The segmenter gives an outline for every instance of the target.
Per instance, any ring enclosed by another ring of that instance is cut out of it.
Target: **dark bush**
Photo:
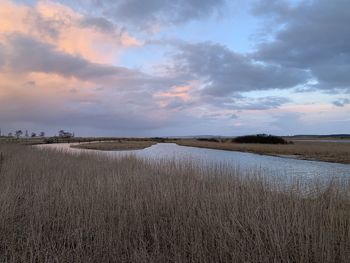
[[[52,138],[48,138],[44,139],[44,142],[45,144],[49,144],[57,142],[57,139],[50,137]]]
[[[155,141],[161,143],[162,143],[166,142],[164,138],[158,137],[153,137],[149,139],[153,140],[151,141]]]
[[[202,141],[215,142],[220,142],[218,139],[214,138],[197,138],[198,141]]]
[[[288,144],[288,142],[284,139],[281,137],[272,135],[262,134],[256,134],[258,135],[254,135],[240,136],[233,139],[232,138],[232,142],[239,143],[250,143],[269,144]]]

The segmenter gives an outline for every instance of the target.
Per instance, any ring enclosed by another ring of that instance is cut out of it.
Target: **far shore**
[[[95,150],[108,151],[129,150],[137,150],[146,148],[151,146],[157,143],[158,142],[152,141],[143,141],[137,140],[139,141],[125,140],[119,140],[115,141],[94,142],[86,143],[76,144],[69,146],[72,148],[86,149]]]
[[[200,141],[198,140],[189,139],[185,140],[178,140],[173,142],[179,145],[195,147],[214,149],[247,152],[266,155],[307,160],[330,162],[339,163],[350,164],[350,143],[325,142],[309,141],[293,141],[293,144],[282,145],[278,144],[254,144],[236,143],[221,141],[216,142],[210,141]]]
[[[237,143],[231,142],[231,138],[219,137],[211,137],[207,140],[202,138],[130,138],[104,137],[74,137],[72,138],[54,138],[53,143],[75,143],[70,147],[75,148],[107,151],[130,150],[140,150],[151,146],[157,143],[175,143],[182,146],[186,146],[213,149],[245,152],[289,158],[328,162],[350,164],[350,143],[338,141],[326,141],[320,138],[304,139],[289,137],[285,137],[286,140],[294,142],[291,144],[282,145],[276,144],[259,144]],[[35,138],[25,139],[4,138],[0,141],[15,143],[30,145],[45,144],[49,138]],[[331,138],[338,140],[341,138]]]
[[[85,143],[71,145],[72,148],[86,149],[107,151],[128,150],[137,150],[146,148],[160,142],[176,143],[177,145],[212,149],[245,152],[288,158],[339,163],[350,164],[350,143],[325,142],[309,141],[293,141],[293,144],[282,145],[276,144],[256,144],[234,143],[225,140],[211,141],[205,141],[194,139],[178,139],[174,140],[170,139],[159,140],[145,139],[143,140],[123,140]]]

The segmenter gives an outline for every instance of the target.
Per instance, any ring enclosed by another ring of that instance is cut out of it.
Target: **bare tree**
[[[60,137],[64,137],[65,131],[64,130],[60,130],[58,133],[59,138]]]
[[[15,133],[15,135],[17,139],[23,134],[22,130],[17,130]]]
[[[60,130],[59,133],[59,137],[64,138],[69,138],[73,137],[73,134],[69,132],[63,131],[65,130]]]

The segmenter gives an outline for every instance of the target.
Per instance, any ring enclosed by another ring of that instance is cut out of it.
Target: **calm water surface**
[[[39,145],[38,147],[62,150],[73,153],[86,152],[92,152],[104,155],[119,157],[132,154],[138,157],[147,159],[156,160],[164,159],[168,160],[185,161],[189,160],[203,164],[222,163],[226,165],[231,165],[242,169],[263,170],[265,174],[277,175],[281,174],[289,176],[298,176],[303,177],[307,176],[314,177],[339,177],[350,176],[350,165],[324,162],[300,160],[290,158],[286,158],[231,151],[220,150],[181,146],[171,143],[159,143],[148,148],[140,150],[122,151],[106,151],[86,150],[70,148],[70,144],[57,144]]]

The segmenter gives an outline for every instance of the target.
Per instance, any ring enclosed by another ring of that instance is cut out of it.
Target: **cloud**
[[[239,117],[237,114],[233,114],[229,117],[232,119],[238,119]]]
[[[348,118],[346,110],[333,113],[329,111],[322,113],[290,112],[280,112],[273,115],[273,120],[267,125],[274,131],[279,134],[325,134],[344,133],[348,133],[350,125],[350,118]]]
[[[24,84],[25,86],[31,88],[36,86],[36,82],[34,81],[26,81]]]
[[[202,80],[204,87],[201,93],[212,96],[224,97],[235,93],[258,90],[283,89],[291,88],[299,84],[303,83],[308,79],[308,75],[305,71],[296,69],[287,69],[283,67],[263,63],[253,60],[250,56],[240,54],[230,50],[222,45],[208,42],[194,44],[184,43],[178,45],[179,51],[176,56],[176,66],[177,70],[194,78]]]
[[[24,128],[27,128],[26,125],[31,124],[35,127],[43,126],[52,129],[65,129],[79,131],[79,134],[89,135],[83,130],[87,128],[104,133],[117,135],[120,134],[126,135],[135,134],[141,134],[146,131],[163,127],[169,124],[168,120],[164,118],[157,118],[153,115],[142,112],[127,112],[128,114],[122,111],[118,112],[114,112],[107,108],[104,108],[108,105],[98,104],[99,111],[95,111],[96,105],[93,103],[89,104],[83,102],[79,103],[73,102],[79,106],[79,110],[69,107],[64,107],[64,104],[51,102],[51,105],[39,103],[35,104],[29,101],[21,101],[22,105],[17,107],[11,111],[7,110],[10,106],[5,101],[0,107],[1,111],[0,116],[3,125],[10,123],[20,125]]]
[[[263,97],[255,99],[247,98],[244,100],[246,101],[242,106],[238,106],[234,107],[235,109],[246,110],[263,110],[274,109],[278,108],[287,103],[291,102],[291,100],[287,98],[283,97],[269,96],[267,97]]]
[[[342,129],[348,124],[347,115],[350,104],[345,94],[338,94],[342,99],[330,99],[322,105],[309,106],[286,97],[296,95],[288,89],[308,90],[312,88],[315,94],[321,89],[334,92],[337,87],[345,89],[349,86],[349,19],[346,15],[349,4],[345,1],[296,1],[263,1],[255,7],[254,13],[273,23],[274,28],[268,35],[269,41],[257,44],[254,52],[242,54],[230,49],[224,45],[211,42],[191,43],[178,39],[171,41],[156,38],[177,35],[187,37],[188,32],[182,35],[181,26],[190,21],[204,19],[221,11],[230,2],[225,0],[183,0],[163,1],[159,0],[141,1],[132,0],[80,1],[29,1],[33,4],[2,0],[0,5],[0,124],[5,126],[23,129],[27,127],[50,127],[55,131],[59,129],[73,130],[82,135],[101,134],[145,135],[162,131],[174,135],[174,131],[185,134],[193,131],[218,133],[217,131],[230,133],[234,130],[263,132],[271,127],[279,131],[297,131],[307,124],[310,131],[329,125],[329,120],[336,116],[344,122],[338,126]],[[143,63],[150,58],[163,61],[146,67],[147,73],[120,65]],[[151,35],[156,39],[147,41],[150,29],[175,26],[170,30],[158,35]],[[142,49],[144,44],[156,45],[156,54],[153,58],[153,49]],[[142,51],[133,53],[135,45]],[[193,27],[202,30],[198,22]],[[163,53],[164,57],[158,59],[158,53]],[[226,38],[228,45],[232,41]]]
[[[4,48],[3,43],[2,45],[0,41],[0,69],[1,69],[5,62],[5,58],[4,54],[5,56],[4,52]]]
[[[276,25],[282,25],[274,37],[273,42],[265,42],[258,46],[254,57],[259,60],[269,63],[273,63],[285,68],[308,70],[313,77],[318,81],[318,88],[321,89],[331,90],[337,88],[349,89],[350,85],[350,26],[350,18],[349,14],[350,6],[350,1],[344,0],[340,0],[330,1],[326,0],[310,1],[302,1],[298,4],[293,5],[284,1],[279,1],[273,0],[268,3],[262,2],[256,6],[254,11],[256,15],[266,15],[265,18],[270,17]]]
[[[83,17],[81,21],[81,25],[84,27],[94,27],[97,29],[107,33],[113,33],[116,28],[114,24],[105,18],[103,17],[91,17],[85,16],[87,17]]]
[[[154,130],[175,125],[180,116],[175,116],[171,112],[160,109],[153,99],[149,87],[136,87],[116,91],[111,86],[102,91],[98,91],[95,84],[87,81],[74,78],[68,78],[50,73],[30,73],[22,75],[0,72],[0,114],[1,126],[8,129],[25,128],[46,127],[46,131],[50,134],[59,129],[73,130],[82,135],[89,135],[89,132],[113,135],[135,135],[146,134]],[[29,88],[27,84],[34,83],[35,79],[35,87]],[[13,75],[21,77],[16,79]]]
[[[209,104],[222,109],[237,110],[262,111],[272,109],[276,109],[292,101],[289,98],[273,96],[270,96],[255,98],[240,96],[236,97],[238,98],[232,97],[228,97],[223,100],[214,98],[210,98],[205,101]]]
[[[169,126],[176,126],[181,117],[172,112],[170,108],[175,107],[174,102],[170,103],[168,109],[160,108],[153,96],[154,93],[164,90],[177,84],[181,85],[183,81],[167,76],[161,77],[149,75],[122,67],[94,63],[78,55],[72,55],[57,49],[54,45],[43,42],[35,37],[20,33],[4,34],[0,40],[2,48],[0,58],[5,66],[0,73],[0,118],[2,126],[15,127],[50,127],[51,133],[53,129],[73,129],[80,134],[88,135],[87,130],[94,133],[114,135],[139,135]],[[178,96],[183,96],[186,89],[180,87],[174,90]]]
[[[160,91],[154,94],[153,96],[159,105],[160,107],[172,110],[173,109],[183,109],[192,105],[193,103],[193,99],[191,93],[191,92],[194,88],[194,83],[190,83],[189,85],[178,86],[174,86],[169,89],[170,90],[164,91]]]
[[[39,1],[31,5],[27,5],[5,0],[0,2],[0,39],[2,34],[11,34],[15,32],[30,36],[40,40],[42,42],[53,45],[60,51],[74,55],[79,55],[88,60],[98,63],[110,63],[115,61],[122,50],[126,48],[142,45],[142,41],[134,37],[124,28],[117,27],[105,17],[86,15],[71,8],[53,1]]]
[[[75,77],[83,79],[99,78],[110,75],[116,76],[121,75],[124,77],[133,75],[134,73],[124,68],[93,63],[79,56],[75,56],[58,51],[53,45],[43,43],[29,36],[14,33],[7,36],[2,44],[5,48],[3,52],[6,54],[4,59],[7,66],[16,72],[36,72],[55,73],[67,77]]]
[[[117,22],[127,26],[133,25],[134,27],[141,28],[151,28],[158,25],[164,26],[165,25],[179,24],[194,20],[205,18],[219,12],[225,5],[226,0],[150,0],[146,1],[132,0],[120,0],[116,1],[112,0],[100,1],[83,1],[79,2],[80,8],[90,11],[92,9],[97,10]],[[70,1],[60,1],[71,5]]]
[[[332,102],[333,104],[334,105],[338,107],[343,107],[348,104],[350,104],[350,99],[345,98],[341,98]]]

